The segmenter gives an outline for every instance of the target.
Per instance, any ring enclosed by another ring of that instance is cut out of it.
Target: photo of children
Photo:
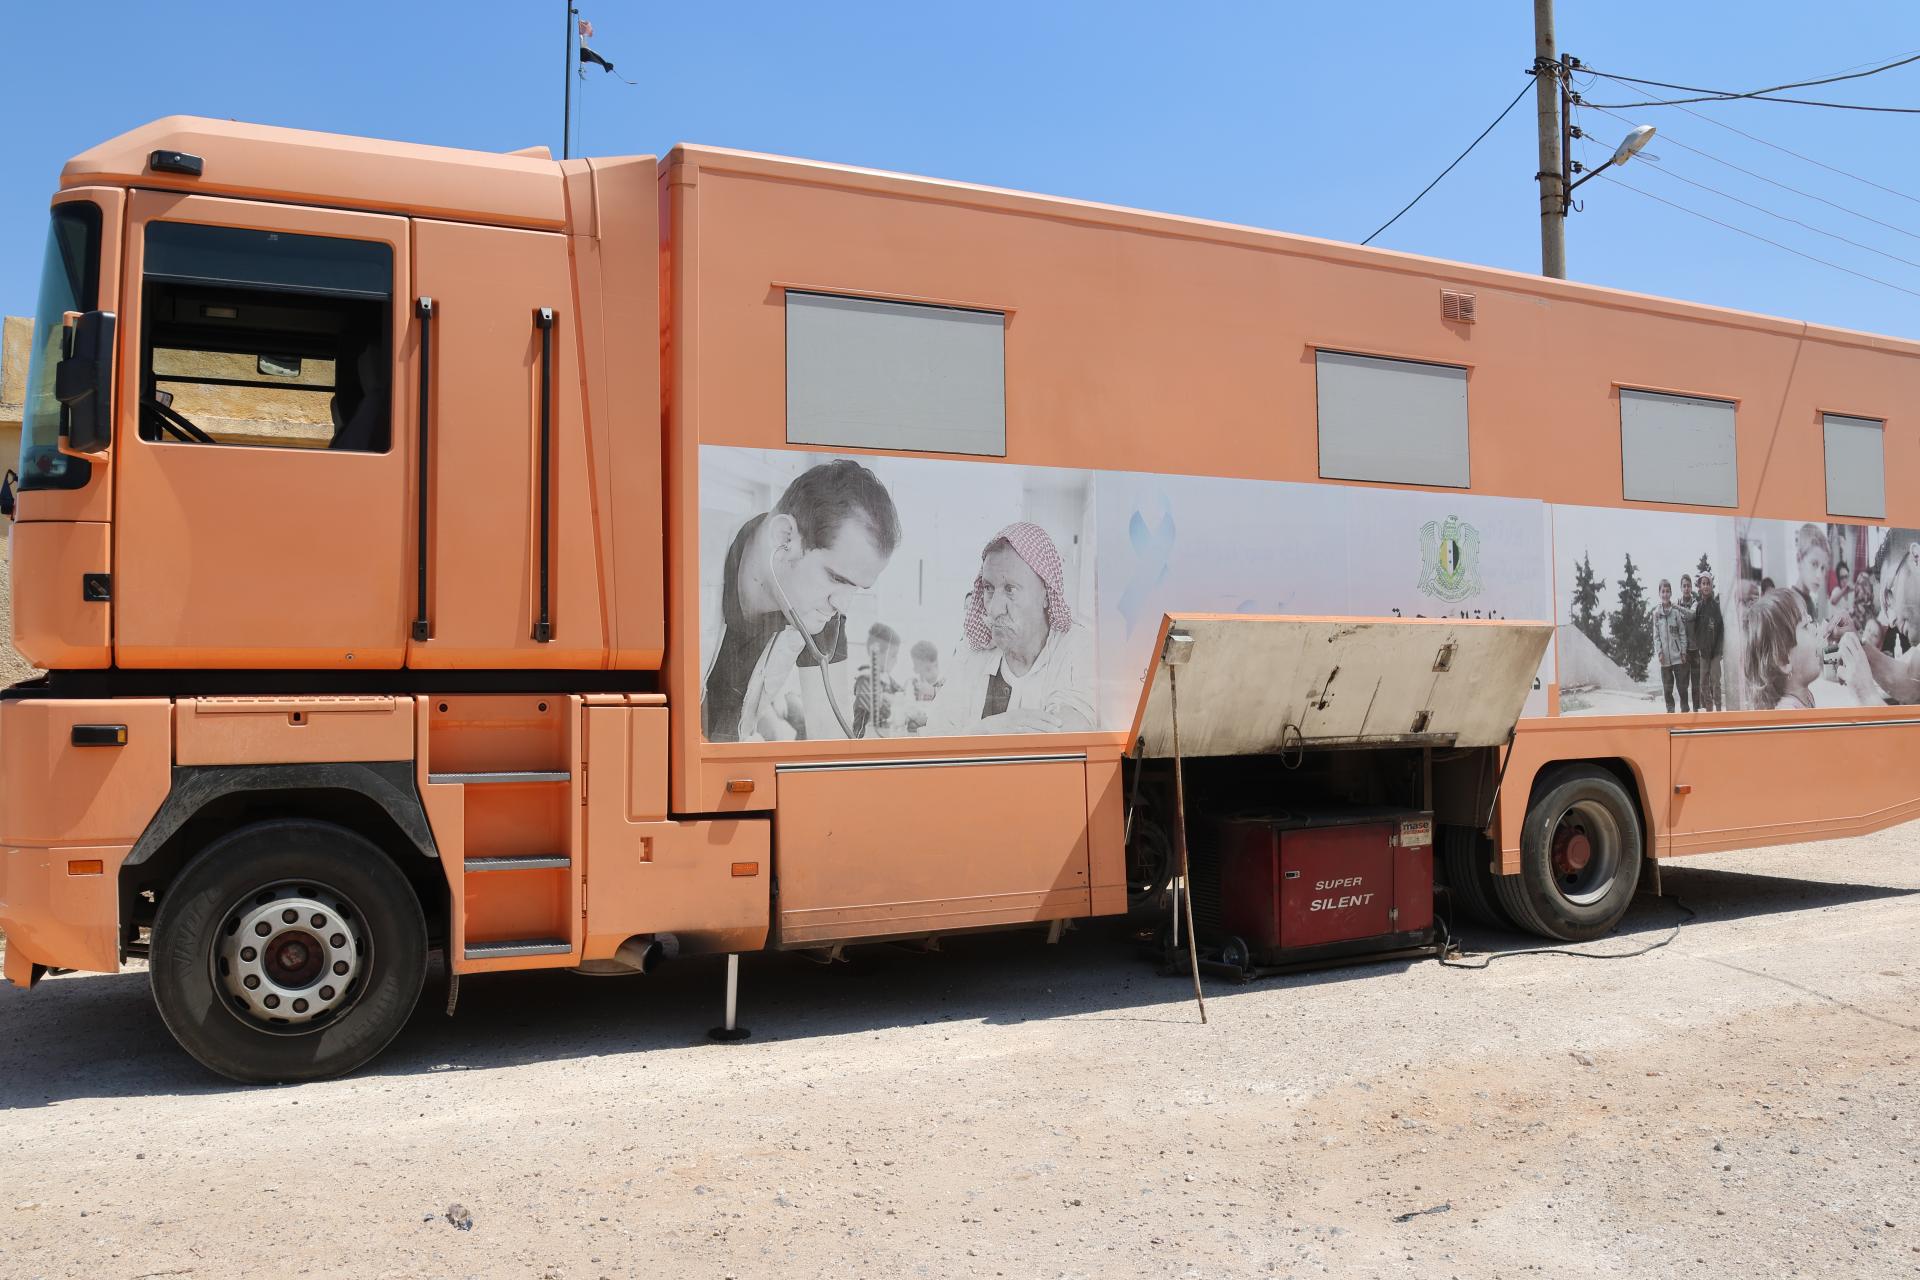
[[[1911,656],[1913,639],[1920,636],[1920,531],[1859,525],[1741,519],[1737,524],[1740,570],[1736,608],[1743,707],[1750,709],[1909,705],[1920,703],[1920,667]]]
[[[1737,705],[1737,681],[1731,671],[1730,611],[1722,587],[1734,558],[1733,521],[1720,517],[1626,509],[1555,506],[1553,520],[1559,591],[1557,639],[1561,713],[1572,715],[1725,710]]]
[[[841,458],[795,450],[753,450],[708,446],[701,450],[702,722],[712,742],[1049,732],[1095,728],[1092,570],[1084,558],[1093,520],[1091,480],[1083,471],[913,458]]]

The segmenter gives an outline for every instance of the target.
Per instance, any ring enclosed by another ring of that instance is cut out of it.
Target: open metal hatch
[[[1181,756],[1190,757],[1257,755],[1334,747],[1396,746],[1495,747],[1507,742],[1534,682],[1553,631],[1549,623],[1469,620],[1178,614],[1166,615],[1129,738],[1136,754],[1153,759],[1174,755],[1172,683],[1177,680]]]

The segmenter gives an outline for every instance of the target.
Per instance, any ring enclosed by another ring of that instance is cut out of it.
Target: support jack
[[[725,1011],[724,1025],[710,1029],[708,1035],[711,1040],[722,1043],[735,1043],[747,1039],[751,1033],[749,1029],[736,1025],[739,954],[730,953],[727,957]]]

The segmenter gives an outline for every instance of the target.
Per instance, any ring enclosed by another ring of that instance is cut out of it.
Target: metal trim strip
[[[1825,730],[1849,728],[1870,728],[1920,725],[1920,718],[1890,718],[1867,720],[1843,720],[1781,724],[1669,729],[1670,736],[1694,736]]]
[[[1053,763],[1068,762],[1085,763],[1088,755],[1081,753],[933,758],[914,758],[864,761],[859,760],[805,761],[780,763],[776,765],[776,773],[950,767],[977,765]]]

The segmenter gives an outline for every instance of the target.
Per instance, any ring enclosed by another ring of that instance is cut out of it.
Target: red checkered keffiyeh
[[[1045,610],[1050,633],[1063,636],[1071,628],[1072,616],[1064,593],[1064,567],[1055,545],[1043,528],[1029,522],[1017,522],[1001,530],[983,549],[982,559],[995,544],[1004,541],[1040,579],[1046,590]],[[985,582],[977,577],[968,599],[962,632],[972,650],[983,651],[993,648],[993,636],[982,601]]]

